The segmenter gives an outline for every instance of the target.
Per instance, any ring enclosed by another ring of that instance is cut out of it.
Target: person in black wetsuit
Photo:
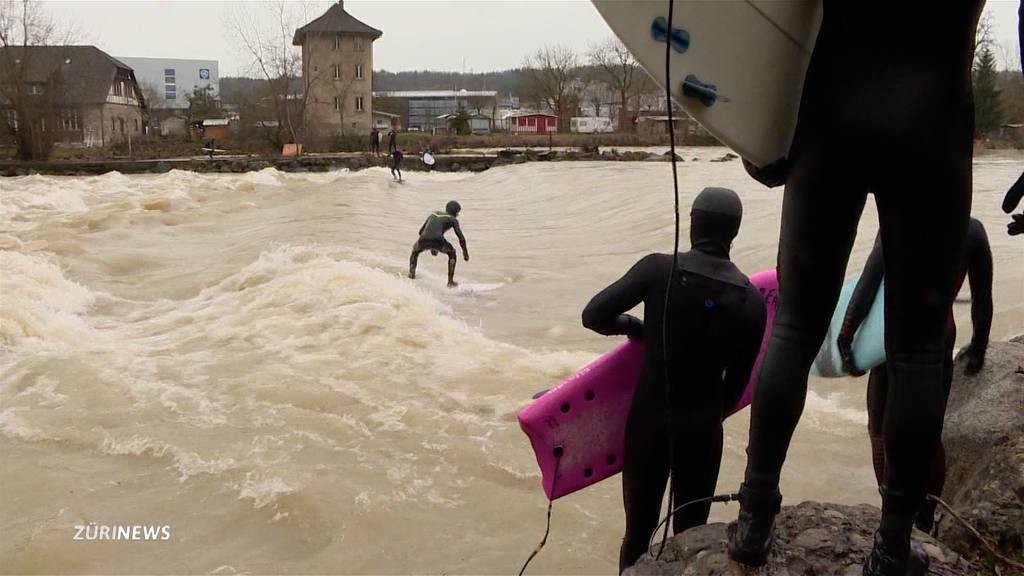
[[[1003,199],[1002,207],[1003,211],[1009,214],[1017,207],[1024,196],[1024,170]],[[1018,16],[1018,39],[1022,72],[1024,75],[1024,1],[1019,5]],[[1012,214],[1011,221],[1007,226],[1008,235],[1012,235],[1024,234],[1024,210],[1019,214]]]
[[[392,128],[387,132],[388,142],[388,153],[391,154],[398,149],[397,144],[397,135],[395,130]]]
[[[740,399],[760,347],[766,318],[764,298],[729,258],[729,250],[741,224],[742,206],[734,191],[721,188],[705,188],[694,201],[691,213],[691,251],[679,254],[677,272],[670,293],[665,334],[669,347],[669,365],[665,367],[662,318],[665,313],[666,290],[673,262],[671,254],[651,254],[641,259],[620,279],[594,296],[582,313],[582,325],[603,335],[624,335],[645,340],[645,358],[627,422],[623,470],[623,496],[627,529],[620,552],[620,572],[630,566],[648,549],[649,540],[656,527],[671,462],[673,495],[678,504],[713,495],[719,471],[723,440],[722,421]],[[710,502],[688,506],[673,516],[674,533],[707,522],[710,506]],[[641,302],[644,306],[644,321],[625,313]],[[671,407],[671,419],[666,411],[667,398]]]
[[[779,480],[792,435],[803,410],[809,369],[824,337],[842,285],[849,254],[868,192],[875,194],[886,268],[885,323],[887,368],[889,381],[883,427],[887,462],[882,489],[882,513],[872,551],[863,568],[866,575],[903,575],[908,565],[911,527],[926,494],[928,472],[938,445],[945,407],[943,390],[947,314],[952,302],[970,210],[974,122],[971,76],[976,27],[983,1],[968,0],[925,11],[913,3],[878,4],[824,0],[822,21],[806,75],[795,133],[781,178],[786,181],[778,259],[779,297],[772,335],[762,363],[752,405],[747,466],[740,492],[741,509],[737,523],[730,527],[730,555],[749,566],[766,562],[781,501]],[[921,225],[941,233],[922,233]]]
[[[400,168],[401,163],[403,158],[403,154],[401,150],[396,149],[391,153],[392,159],[391,170],[392,176],[400,182],[402,181],[402,176]]]
[[[462,232],[457,218],[461,210],[461,205],[454,200],[447,203],[445,212],[435,212],[429,215],[419,231],[419,238],[413,247],[410,259],[409,278],[415,279],[416,270],[419,254],[425,250],[430,250],[434,256],[439,251],[448,255],[448,287],[454,287],[458,285],[454,280],[454,273],[457,261],[457,257],[454,247],[444,238],[444,234],[450,229],[454,229],[463,253],[464,259],[468,262],[469,258],[466,240]]]
[[[954,294],[958,292],[965,278],[969,278],[972,298],[972,320],[974,328],[972,341],[958,356],[965,359],[964,374],[975,375],[983,366],[989,339],[993,313],[992,287],[993,277],[992,253],[984,227],[978,219],[970,218],[965,249]],[[851,297],[838,338],[838,346],[845,371],[854,376],[861,376],[865,372],[855,365],[852,350],[853,340],[857,330],[870,310],[884,275],[884,260],[880,238],[876,238],[875,244]],[[870,370],[867,394],[868,427],[871,444],[873,465],[877,482],[881,486],[885,475],[886,461],[882,428],[888,388],[888,376],[885,363]],[[945,482],[945,452],[940,439],[930,470],[927,488],[928,493],[940,496]],[[956,329],[951,312],[948,316],[944,365],[944,394],[948,399],[953,373],[953,349],[956,337]],[[918,512],[915,524],[923,531],[930,532],[934,524],[935,502],[927,499]]]

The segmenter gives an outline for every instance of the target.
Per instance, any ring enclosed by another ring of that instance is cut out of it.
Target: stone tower
[[[313,136],[330,137],[341,135],[368,135],[372,125],[372,82],[373,42],[381,36],[382,32],[356,19],[344,10],[343,1],[339,1],[319,17],[296,30],[292,45],[301,46],[307,127]]]

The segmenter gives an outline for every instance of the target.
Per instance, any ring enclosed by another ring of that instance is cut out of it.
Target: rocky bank
[[[947,480],[943,497],[959,515],[972,524],[1007,557],[1023,563],[1024,504],[1024,336],[1009,342],[991,342],[985,367],[978,375],[964,376],[962,364],[957,363],[943,435],[947,453]],[[881,511],[876,507],[866,504],[851,506],[807,501],[795,506],[785,506],[777,519],[777,539],[767,566],[752,570],[729,560],[726,550],[728,524],[716,523],[694,528],[670,539],[659,559],[647,555],[625,574],[630,575],[733,576],[859,576]],[[988,575],[1023,575],[1024,571],[995,561],[966,529],[947,514],[941,514],[935,537],[914,530],[914,545],[930,559],[927,571],[917,569],[915,573],[947,576]]]

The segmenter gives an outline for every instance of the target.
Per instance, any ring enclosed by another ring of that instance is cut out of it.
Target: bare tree
[[[294,31],[308,21],[309,7],[307,2],[295,3],[277,0],[258,4],[263,10],[256,10],[252,4],[235,4],[227,19],[231,30],[241,50],[250,59],[250,73],[260,76],[266,81],[266,94],[262,97],[269,101],[277,125],[268,134],[269,139],[278,146],[288,142],[299,142],[300,135],[304,133],[306,99],[311,83],[317,80],[315,76],[303,73],[300,49],[291,45]]]
[[[567,131],[569,124],[568,119],[578,107],[588,80],[581,76],[578,56],[572,49],[562,46],[548,46],[538,50],[535,54],[526,58],[524,65],[525,88],[527,96],[539,105],[543,105],[556,113],[559,118],[559,131]]]
[[[634,100],[635,108],[638,112],[640,96],[651,87],[650,78],[623,43],[614,37],[590,48],[589,61],[594,68],[598,78],[606,84],[618,97],[619,108],[618,121],[618,130],[624,132],[630,128],[628,114],[630,100]]]
[[[72,28],[62,28],[35,2],[27,0],[0,0],[0,98],[0,110],[6,118],[0,118],[0,123],[16,143],[19,159],[26,160],[46,159],[50,153],[61,107],[66,105],[64,81],[66,55],[63,48],[69,45],[74,34]],[[55,50],[40,51],[33,49],[42,46],[56,47]]]

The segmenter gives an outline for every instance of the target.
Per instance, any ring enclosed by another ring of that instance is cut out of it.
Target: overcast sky
[[[546,44],[560,43],[584,52],[588,46],[611,36],[611,32],[588,0],[448,1],[418,0],[345,0],[346,11],[385,33],[374,45],[374,68],[394,71],[423,69],[483,72],[518,67],[526,55]],[[229,14],[240,9],[270,19],[265,2],[192,1],[44,1],[44,6],[57,20],[75,25],[81,43],[93,43],[114,56],[218,59],[221,76],[246,75],[248,63],[228,27]],[[1006,49],[1016,51],[1017,0],[987,0],[986,12],[993,18],[995,36]],[[305,3],[311,20],[324,12],[331,2],[315,1]],[[295,1],[288,6],[294,11],[301,11],[303,3]]]

